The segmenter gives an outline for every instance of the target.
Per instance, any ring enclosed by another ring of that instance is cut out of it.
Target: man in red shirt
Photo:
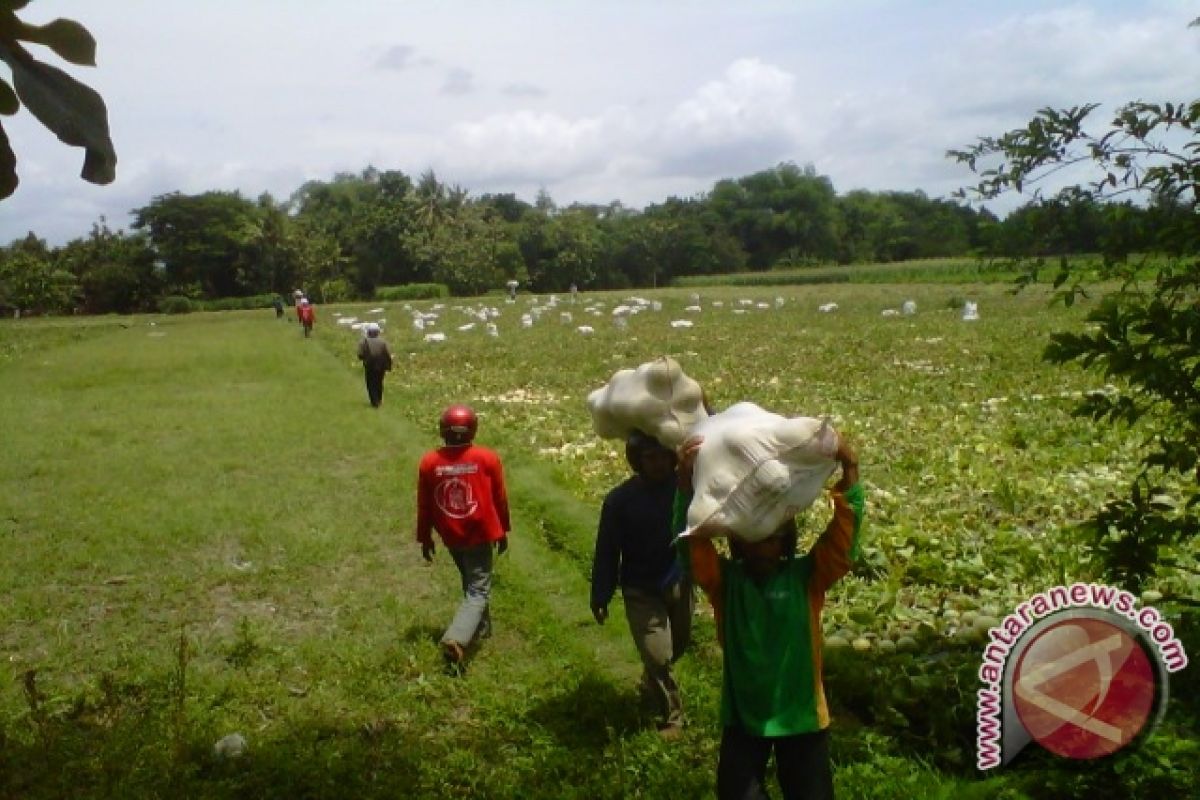
[[[315,321],[315,310],[308,299],[301,299],[298,312],[300,321],[303,327],[304,336],[309,338]]]
[[[489,603],[493,562],[493,545],[498,554],[506,553],[510,528],[509,513],[501,460],[494,451],[472,443],[479,425],[475,413],[468,406],[456,404],[447,408],[441,415],[439,429],[445,446],[426,452],[419,464],[417,536],[425,560],[431,562],[435,551],[432,533],[435,529],[459,570],[464,598],[442,639],[443,652],[450,663],[456,665],[463,661],[465,648],[478,635],[481,639],[491,634]]]

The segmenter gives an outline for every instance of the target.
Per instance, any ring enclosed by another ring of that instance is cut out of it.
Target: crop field
[[[268,311],[0,322],[0,660],[0,797],[710,797],[715,776],[721,656],[702,601],[694,646],[678,667],[689,724],[679,741],[661,741],[636,697],[639,663],[619,609],[600,627],[588,610],[588,576],[600,501],[628,472],[619,443],[596,438],[583,401],[616,371],[670,354],[720,408],[748,399],[778,414],[827,417],[859,450],[868,505],[861,562],[831,593],[824,616],[836,786],[841,797],[1064,797],[1120,787],[1125,797],[1190,780],[1177,766],[1200,756],[1194,722],[1170,713],[1147,743],[1096,766],[1034,752],[986,777],[974,769],[976,677],[987,629],[1037,591],[1098,574],[1072,526],[1126,487],[1141,454],[1129,432],[1071,417],[1070,408],[1084,392],[1122,392],[1096,374],[1042,363],[1048,333],[1080,325],[1088,304],[1066,309],[1037,288],[1015,295],[999,284],[841,284],[829,286],[715,287],[612,293],[319,307],[313,339]],[[444,672],[436,643],[456,604],[457,575],[443,550],[426,566],[414,541],[416,463],[436,443],[436,415],[449,402],[468,402],[480,413],[480,441],[503,455],[514,514],[511,551],[499,560],[493,602],[496,629],[459,677]],[[396,361],[379,411],[368,406],[349,318],[381,321]],[[1180,552],[1176,562],[1192,570],[1152,588],[1165,597],[1197,597],[1196,552]],[[246,739],[241,757],[220,757],[213,743],[234,732]],[[809,537],[828,519],[820,502],[802,518]],[[963,301],[978,302],[979,320],[961,320]],[[1122,785],[1134,773],[1161,783]],[[642,310],[614,317],[619,304]]]

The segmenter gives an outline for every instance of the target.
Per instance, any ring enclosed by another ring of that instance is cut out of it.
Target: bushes
[[[434,299],[448,298],[451,293],[446,285],[438,283],[414,283],[397,286],[382,286],[376,287],[374,296],[376,300],[388,301]]]
[[[847,268],[833,268],[800,272],[751,272],[720,275],[702,275],[677,277],[671,282],[674,287],[740,286],[745,287],[848,283],[851,277]]]
[[[174,295],[161,298],[158,303],[158,308],[161,313],[168,314],[178,314],[189,313],[195,309],[192,302],[188,297]]]
[[[262,309],[271,308],[276,294],[263,294],[246,297],[235,297],[219,298],[212,300],[191,299],[185,296],[177,295],[170,295],[159,299],[157,306],[159,311],[166,314],[176,314],[189,313],[195,311],[222,311]]]
[[[341,277],[321,282],[316,286],[316,292],[307,294],[310,299],[325,304],[347,301],[358,296],[349,282]]]
[[[1008,282],[1014,280],[1018,272],[1010,262],[962,258],[928,259],[876,264],[859,264],[840,266],[736,273],[721,275],[696,275],[677,277],[671,285],[678,287],[730,286],[777,286],[852,283],[858,284],[905,283],[954,284],[987,282]]]
[[[826,650],[824,677],[835,720],[843,708],[852,717],[894,743],[900,755],[919,755],[926,763],[955,772],[968,771],[974,759],[975,733],[975,692],[978,687],[979,650],[975,645],[961,646],[946,644],[942,650],[923,653],[856,652],[849,650]],[[869,758],[869,752],[852,756],[857,759]],[[929,702],[931,696],[938,696],[941,702]],[[934,650],[926,639],[925,649]]]
[[[232,297],[218,298],[213,300],[197,301],[193,304],[197,310],[214,311],[249,310],[271,308],[274,300],[278,296],[274,294],[261,294],[245,297]]]

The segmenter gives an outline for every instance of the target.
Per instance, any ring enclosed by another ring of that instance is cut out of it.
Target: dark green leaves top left
[[[95,66],[96,42],[84,26],[72,20],[58,19],[41,26],[30,25],[19,19],[15,12],[26,5],[25,0],[0,0],[0,58],[12,72],[12,85],[0,77],[0,115],[13,115],[23,106],[64,143],[86,149],[81,178],[93,183],[106,184],[114,180],[117,159],[109,131],[106,106],[98,93],[60,69],[41,62],[26,49],[25,42],[43,45],[71,64]],[[0,129],[0,200],[11,195],[17,186],[17,160],[4,133]]]

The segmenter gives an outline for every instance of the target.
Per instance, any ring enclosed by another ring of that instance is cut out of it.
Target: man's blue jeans
[[[491,625],[489,606],[493,564],[493,544],[489,543],[466,548],[448,548],[451,555],[460,573],[463,598],[449,627],[442,638],[442,642],[453,641],[465,647],[476,635],[485,636],[490,635]]]

